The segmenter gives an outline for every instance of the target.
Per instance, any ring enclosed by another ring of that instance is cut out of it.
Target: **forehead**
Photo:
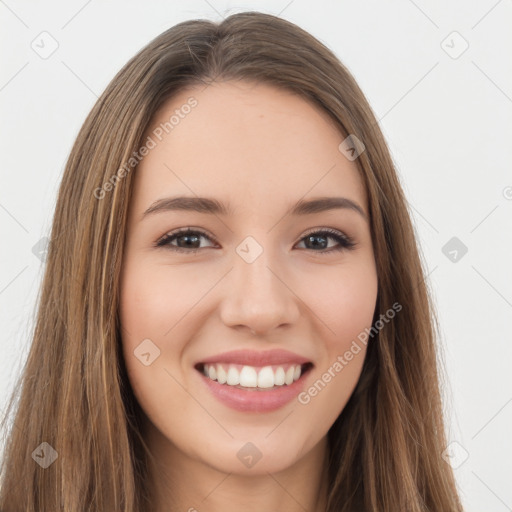
[[[134,199],[137,210],[141,211],[154,201],[166,195],[210,196],[229,203],[237,213],[251,212],[265,207],[268,214],[281,212],[284,207],[304,197],[340,195],[357,201],[367,213],[365,189],[356,164],[345,157],[337,148],[344,138],[326,112],[310,102],[294,94],[267,84],[240,81],[216,83],[182,90],[163,105],[154,117],[144,139],[151,147],[136,169]]]

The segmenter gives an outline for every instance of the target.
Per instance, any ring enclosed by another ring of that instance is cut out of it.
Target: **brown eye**
[[[212,239],[205,233],[198,230],[186,229],[164,235],[155,245],[157,247],[167,247],[178,252],[196,252],[202,248],[199,247],[201,238]],[[172,244],[174,240],[178,241],[176,245]]]
[[[354,240],[340,232],[328,229],[311,232],[300,240],[305,243],[305,249],[321,254],[325,254],[343,250],[351,250],[357,245]],[[201,230],[187,228],[171,233],[166,234],[156,242],[155,247],[165,247],[178,252],[184,252],[193,253],[209,247],[200,247],[201,237],[216,243],[214,239]],[[329,239],[337,241],[337,246],[328,248]],[[176,240],[176,244],[172,243]]]
[[[345,235],[340,232],[328,229],[311,232],[300,241],[305,241],[306,249],[313,250],[314,252],[318,252],[322,254],[329,253],[333,251],[348,250],[353,249],[356,244],[351,238]],[[333,239],[338,243],[338,247],[332,247],[327,250],[328,244],[328,239]],[[323,250],[314,250],[318,247]]]

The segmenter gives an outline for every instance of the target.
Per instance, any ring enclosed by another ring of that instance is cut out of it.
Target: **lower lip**
[[[221,402],[231,408],[239,411],[248,412],[270,412],[281,408],[294,399],[301,391],[304,385],[304,378],[308,371],[306,371],[298,380],[289,385],[285,385],[276,387],[266,390],[258,388],[247,388],[247,390],[238,388],[224,384],[220,384],[216,381],[209,378],[200,373],[202,379],[208,387],[212,394]]]

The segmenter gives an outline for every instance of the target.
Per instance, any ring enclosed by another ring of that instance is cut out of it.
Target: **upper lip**
[[[266,366],[284,364],[305,364],[311,362],[306,358],[289,351],[281,349],[274,349],[265,351],[245,350],[239,350],[231,351],[216,355],[200,361],[199,363],[205,364],[226,363],[253,366]]]

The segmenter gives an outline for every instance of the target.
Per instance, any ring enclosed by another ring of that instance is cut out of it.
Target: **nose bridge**
[[[253,239],[249,239],[241,243],[237,249],[237,258],[235,258],[234,278],[237,282],[236,287],[240,286],[240,292],[251,298],[251,300],[271,302],[275,301],[278,295],[283,295],[279,285],[282,285],[270,269],[279,268],[278,259],[274,251],[267,247],[264,247]]]
[[[276,277],[270,268],[278,267],[276,258],[271,256],[271,251],[267,249],[262,251],[253,261],[245,259],[241,255],[236,262],[234,278],[240,281],[240,285],[244,288],[254,297],[262,295],[267,299],[273,298],[280,291],[276,289]]]
[[[222,313],[224,322],[229,326],[244,325],[256,332],[263,332],[285,323],[295,322],[298,314],[297,307],[294,303],[294,295],[286,285],[279,269],[282,268],[277,252],[263,247],[250,236],[237,247],[230,279],[229,289],[224,299]]]

